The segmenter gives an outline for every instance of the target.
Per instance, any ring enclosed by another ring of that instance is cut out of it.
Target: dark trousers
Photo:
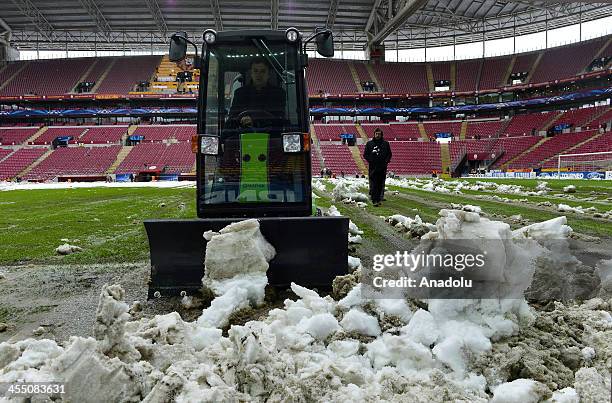
[[[369,170],[369,181],[370,193],[371,199],[373,203],[377,203],[381,201],[384,193],[384,189],[386,176],[386,167],[375,167]]]

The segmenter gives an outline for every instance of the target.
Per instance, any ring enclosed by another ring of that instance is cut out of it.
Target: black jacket
[[[247,110],[256,110],[265,111],[277,115],[283,116],[285,111],[285,102],[286,98],[285,91],[279,87],[267,86],[258,92],[255,87],[248,85],[236,90],[230,112],[230,116],[235,116]]]
[[[392,155],[391,148],[389,142],[381,138],[380,140],[373,139],[367,142],[364,152],[364,159],[369,163],[370,169],[375,168],[386,168],[391,159]]]

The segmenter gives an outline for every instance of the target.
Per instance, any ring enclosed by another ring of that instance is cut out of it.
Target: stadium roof
[[[534,33],[584,22],[612,15],[612,4],[608,2],[586,2],[510,0],[253,0],[4,0],[0,2],[0,30],[10,28],[12,44],[21,49],[60,50],[77,50],[166,49],[168,34],[181,29],[199,40],[204,29],[211,28],[230,30],[252,28],[285,28],[294,26],[306,32],[312,31],[315,26],[326,26],[334,29],[337,44],[345,49],[363,49],[367,43],[386,42],[390,47],[407,48],[431,47],[474,42]]]

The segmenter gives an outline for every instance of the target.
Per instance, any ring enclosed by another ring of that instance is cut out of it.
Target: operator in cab
[[[262,119],[266,120],[273,119],[277,119],[285,115],[285,105],[286,95],[283,89],[270,83],[270,66],[267,60],[262,57],[257,57],[252,59],[249,70],[250,82],[235,91],[234,98],[230,109],[229,116],[230,120],[235,119],[238,121],[241,128],[247,128],[260,125],[256,125],[255,121]]]

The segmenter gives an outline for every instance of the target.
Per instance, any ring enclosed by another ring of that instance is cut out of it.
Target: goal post
[[[574,154],[562,154],[558,155],[557,173],[557,177],[561,179],[561,171],[587,172],[604,171],[612,171],[612,151],[603,151],[601,152],[582,153]]]

